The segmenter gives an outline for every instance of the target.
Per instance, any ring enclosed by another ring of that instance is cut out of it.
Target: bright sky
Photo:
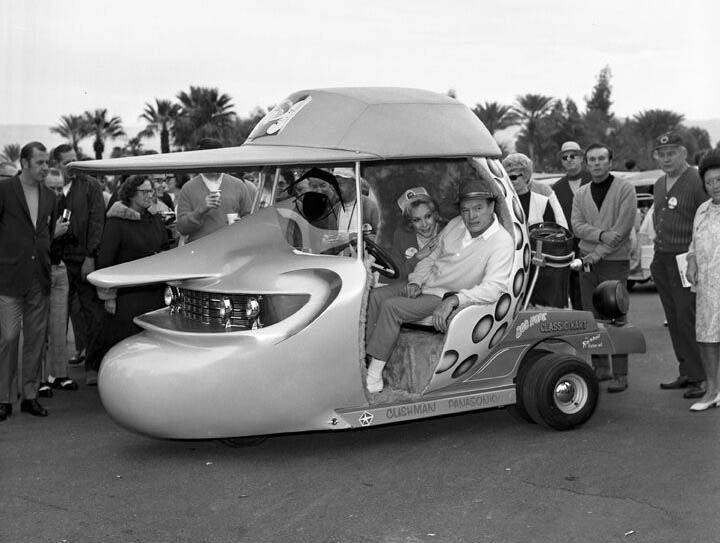
[[[665,108],[684,113],[688,119],[720,118],[720,72],[718,68],[720,2],[713,0],[604,0],[600,2],[553,0],[458,1],[418,0],[187,1],[0,0],[0,123],[55,124],[61,115],[104,107],[128,125],[137,125],[144,103],[159,98],[171,98],[191,85],[215,86],[232,96],[238,114],[245,114],[257,105],[266,107],[298,89],[335,86],[409,86],[445,92],[452,87],[469,106],[484,100],[512,103],[516,95],[531,92],[574,98],[582,108],[601,67],[612,66],[614,111],[622,117],[648,108]]]

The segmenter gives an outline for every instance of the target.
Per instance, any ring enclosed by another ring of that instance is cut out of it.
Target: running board
[[[356,428],[386,424],[468,411],[498,407],[514,404],[516,400],[516,394],[515,385],[478,392],[463,393],[440,398],[401,403],[370,406],[363,408],[348,408],[335,410],[337,416],[351,427]]]

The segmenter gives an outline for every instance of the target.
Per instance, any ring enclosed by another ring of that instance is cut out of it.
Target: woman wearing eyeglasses
[[[131,261],[158,253],[167,247],[168,240],[164,224],[161,217],[148,211],[153,201],[154,188],[147,177],[139,175],[130,176],[118,190],[118,200],[109,208],[97,259],[97,269],[103,268]],[[114,290],[98,288],[98,295],[103,302],[107,314],[97,341],[88,354],[88,361],[96,367],[108,349],[121,340],[140,331],[133,321],[133,317],[164,307],[164,284],[155,284]]]
[[[554,222],[567,229],[568,224],[556,195],[550,187],[532,182],[533,164],[529,157],[520,153],[514,153],[507,156],[502,162],[514,187],[526,217],[528,226],[543,222]],[[531,301],[533,305],[566,308],[568,296],[568,268],[551,268],[547,267],[540,270]]]
[[[700,162],[699,171],[705,192],[710,196],[710,200],[706,201],[699,206],[695,214],[692,239],[688,252],[687,278],[696,289],[696,316],[695,327],[697,343],[706,377],[706,394],[689,408],[693,411],[703,411],[709,408],[720,406],[720,380],[719,376],[720,358],[720,245],[717,241],[720,237],[720,151],[715,150],[707,153]]]

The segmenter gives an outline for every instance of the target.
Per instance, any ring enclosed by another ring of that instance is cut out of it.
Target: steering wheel
[[[399,268],[393,258],[388,252],[375,242],[367,237],[363,239],[365,244],[366,250],[375,260],[371,267],[384,277],[393,280],[399,277],[400,273]],[[348,247],[352,246],[353,248],[357,249],[357,234],[353,233],[351,238],[345,242],[337,246],[331,248],[331,253],[324,251],[323,254],[338,254]]]
[[[364,240],[366,250],[370,255],[374,257],[375,261],[371,267],[384,277],[391,279],[395,279],[399,277],[400,273],[399,268],[391,255],[383,248],[375,242],[367,237],[365,237]]]

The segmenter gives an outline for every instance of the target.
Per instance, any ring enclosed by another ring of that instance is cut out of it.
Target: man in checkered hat
[[[367,310],[367,353],[372,357],[366,379],[366,389],[373,394],[383,390],[382,372],[394,349],[403,323],[417,321],[432,315],[435,328],[441,332],[447,331],[449,317],[457,307],[474,303],[490,304],[496,302],[506,287],[514,249],[513,237],[500,225],[495,215],[495,194],[489,182],[481,179],[467,179],[460,182],[460,215],[451,220],[441,233],[437,246],[430,255],[418,263],[408,280],[372,290]]]
[[[677,133],[670,132],[661,135],[655,141],[653,157],[664,173],[654,184],[654,211],[653,218],[656,235],[654,243],[654,257],[651,267],[651,273],[663,306],[674,351],[679,364],[679,375],[674,381],[659,384],[662,389],[677,389],[690,387],[684,394],[684,398],[698,398],[704,395],[704,374],[695,337],[695,295],[689,288],[683,287],[675,255],[687,252],[692,236],[693,221],[697,209],[708,197],[703,188],[697,169],[687,164],[687,152],[682,139]]]

